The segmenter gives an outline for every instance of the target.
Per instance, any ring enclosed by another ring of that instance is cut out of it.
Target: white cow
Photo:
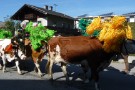
[[[3,72],[7,71],[6,70],[6,65],[7,61],[10,62],[14,60],[15,60],[15,65],[16,63],[17,70],[19,74],[23,74],[22,73],[19,66],[19,59],[25,59],[26,57],[22,52],[21,50],[17,49],[11,49],[11,51],[9,51],[10,53],[5,52],[5,50],[7,47],[7,46],[11,44],[11,39],[0,39],[0,58],[1,56],[3,63],[3,67],[1,64],[0,67],[3,68]]]

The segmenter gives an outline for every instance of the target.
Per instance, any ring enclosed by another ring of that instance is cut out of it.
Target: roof
[[[121,15],[128,15],[126,16],[131,15],[135,15],[135,12],[129,12],[131,13],[126,13]]]
[[[24,4],[11,18],[12,19],[14,19],[21,10],[25,7],[27,7],[35,10],[39,12],[40,13],[44,14],[45,15],[50,14],[48,15],[53,15],[58,16],[64,18],[75,20],[76,19],[72,17],[65,14],[61,13],[51,10],[47,10],[47,9],[35,6],[34,5]]]
[[[112,16],[113,14],[113,12],[108,13],[99,15],[100,16]]]
[[[89,16],[88,14],[84,14],[77,17],[78,18],[92,18],[100,16],[102,17],[113,16],[114,16],[114,13],[112,12],[108,13],[107,13],[96,16]]]
[[[81,18],[88,17],[88,14],[84,14],[79,16],[76,18]]]

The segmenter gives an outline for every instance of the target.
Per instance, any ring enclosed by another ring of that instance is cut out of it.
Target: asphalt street
[[[3,73],[1,69],[0,74],[0,90],[95,90],[93,81],[87,84],[84,84],[82,80],[82,71],[79,65],[69,65],[68,67],[68,71],[70,74],[70,82],[68,85],[65,81],[65,77],[64,77],[62,72],[61,71],[59,64],[57,64],[53,66],[53,70],[54,74],[53,73],[54,79],[54,81],[49,81],[45,72],[45,66],[47,61],[45,58],[41,63],[41,69],[44,74],[44,76],[43,77],[39,77],[33,70],[34,69],[34,65],[31,59],[30,59],[26,61],[21,61],[21,67],[23,74],[24,75],[21,75],[17,74],[16,68],[14,65],[14,63],[11,63],[7,65],[7,72]],[[134,60],[135,62],[135,57],[129,57],[129,58],[132,63],[130,63],[130,68],[131,70],[129,74],[128,75],[121,72],[124,68],[124,63],[122,62],[112,62],[109,67],[104,70],[105,71],[100,72],[100,81],[99,79],[100,86],[102,90],[135,90],[135,65]],[[132,62],[131,60],[132,58]]]

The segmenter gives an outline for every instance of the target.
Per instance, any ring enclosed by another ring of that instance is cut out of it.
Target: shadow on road
[[[107,70],[100,73],[100,83],[102,90],[135,90],[135,76],[134,75],[130,75],[122,73],[122,72],[115,68],[110,66],[110,67],[107,68]]]
[[[44,78],[40,80],[19,80],[7,80],[1,79],[0,82],[0,90],[95,90],[94,87],[94,83],[91,81],[90,83],[86,84],[83,83],[82,76],[82,70],[79,65],[72,65],[72,64],[67,67],[69,68],[67,68],[70,75],[70,79],[72,80],[68,86],[65,80],[65,77],[64,77],[59,64],[54,64],[53,69],[54,81],[52,82],[50,81],[46,78]],[[104,90],[135,90],[135,76],[131,75],[124,74],[122,73],[117,69],[111,66],[104,71],[100,72],[100,81],[99,81],[101,89]],[[21,69],[25,71],[28,71],[28,73],[33,71],[35,65],[34,64],[32,60],[29,60],[25,61],[21,61]],[[45,68],[47,61],[48,60],[44,60],[40,63],[41,67],[41,70],[44,74],[45,73]],[[46,77],[48,75],[46,74],[42,77]],[[24,75],[25,77],[25,74]]]

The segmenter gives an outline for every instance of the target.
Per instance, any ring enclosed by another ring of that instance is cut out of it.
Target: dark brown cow
[[[124,71],[127,73],[129,73],[130,69],[129,67],[128,58],[129,54],[135,54],[135,40],[130,39],[126,39],[126,41],[125,39],[122,45],[121,52],[122,59],[123,58],[124,59],[125,67]]]
[[[109,65],[112,59],[111,58],[116,54],[114,53],[109,53],[105,52],[103,48],[102,47],[103,45],[98,39],[94,38],[87,37],[81,36],[72,36],[70,37],[55,37],[49,40],[48,44],[49,58],[48,62],[46,66],[47,71],[50,79],[53,79],[52,71],[52,67],[53,63],[61,63],[61,67],[63,72],[66,77],[66,80],[70,80],[68,79],[68,75],[66,69],[66,65],[69,63],[77,64],[81,64],[85,73],[87,73],[87,67],[90,67],[91,71],[91,79],[93,79],[95,80],[95,84],[96,90],[99,90],[98,79],[99,81],[99,71],[101,71]],[[85,74],[85,82],[88,82],[89,80]]]

